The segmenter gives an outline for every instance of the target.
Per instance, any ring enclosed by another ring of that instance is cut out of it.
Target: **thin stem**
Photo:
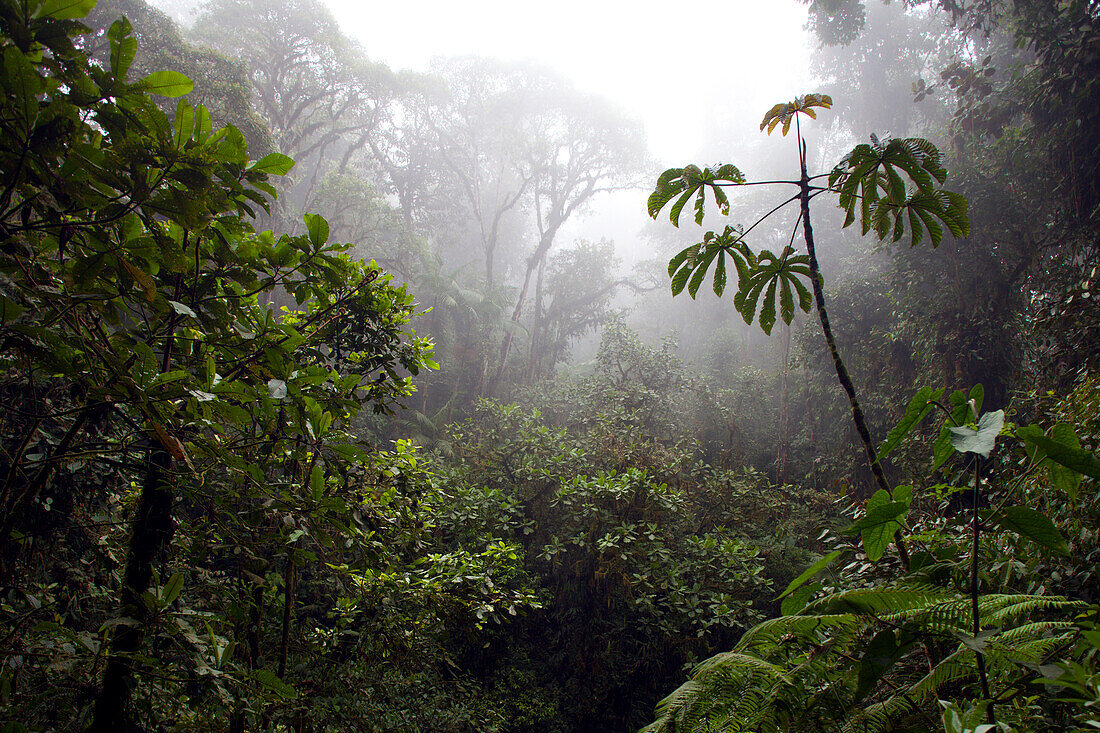
[[[822,278],[816,252],[809,209],[810,189],[805,157],[806,143],[798,129],[798,133],[801,174],[801,189],[799,197],[801,202],[803,231],[811,272],[811,280],[820,323],[839,381],[849,400],[856,429],[864,448],[868,462],[878,486],[892,497],[892,490],[876,457],[876,453],[864,415],[856,394],[853,382],[840,355],[832,332],[824,298]],[[895,534],[894,541],[903,565],[907,570],[910,564],[908,552],[900,534]]]
[[[972,540],[970,574],[970,587],[972,618],[972,635],[977,638],[980,631],[979,584],[978,563],[981,525],[979,517],[980,465],[981,457],[976,455],[974,466],[974,485],[972,499]],[[995,725],[994,704],[990,690],[984,655],[981,651],[975,651],[983,698],[989,702],[987,709],[987,722]]]

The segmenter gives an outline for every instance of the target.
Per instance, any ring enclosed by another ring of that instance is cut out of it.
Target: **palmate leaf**
[[[710,188],[721,213],[729,215],[729,199],[719,186],[723,184],[740,184],[746,182],[743,175],[733,164],[724,164],[713,169],[709,167],[700,168],[694,165],[666,170],[658,179],[655,189],[648,198],[647,205],[649,215],[655,220],[662,209],[675,199],[670,211],[670,220],[675,226],[679,226],[679,218],[688,201],[694,196],[694,217],[697,224],[701,224],[705,214],[706,188]]]
[[[763,298],[759,313],[760,327],[769,335],[777,320],[776,305],[777,293],[779,297],[779,318],[789,325],[794,317],[794,295],[798,295],[798,306],[807,313],[812,305],[812,298],[808,288],[801,278],[810,279],[809,257],[798,253],[788,245],[779,256],[767,250],[761,251],[757,256],[755,264],[740,281],[740,286],[734,302],[746,323],[751,323],[757,316],[757,303]]]
[[[816,114],[812,107],[831,108],[832,100],[829,95],[821,94],[808,94],[797,98],[791,102],[776,104],[766,113],[760,125],[760,130],[771,134],[777,125],[782,124],[782,135],[786,135],[796,114],[802,113],[816,120]]]
[[[883,141],[872,135],[872,143],[856,146],[829,175],[829,187],[839,194],[838,205],[845,210],[844,227],[848,226],[859,218],[863,235],[873,230],[880,240],[890,236],[893,241],[899,241],[909,230],[911,247],[917,245],[927,233],[935,247],[942,241],[944,226],[956,237],[966,237],[970,231],[966,199],[959,194],[938,188],[946,179],[946,171],[941,165],[939,152],[929,141],[918,138],[896,138]]]
[[[713,286],[715,294],[721,296],[725,290],[727,279],[727,259],[732,260],[740,284],[757,260],[742,238],[740,228],[727,226],[722,233],[707,232],[702,241],[689,246],[670,259],[668,270],[671,280],[672,295],[676,296],[686,288],[691,297],[695,298],[712,263],[716,263]]]

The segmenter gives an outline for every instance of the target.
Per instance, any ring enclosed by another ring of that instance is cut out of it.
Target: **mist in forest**
[[[691,4],[610,1],[369,3],[337,0],[0,0],[0,475],[0,731],[445,731],[451,733],[685,733],[692,731],[1090,730],[1097,727],[1100,464],[1100,8],[1096,0],[705,0]]]

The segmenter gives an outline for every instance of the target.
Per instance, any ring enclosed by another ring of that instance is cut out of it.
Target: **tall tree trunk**
[[[136,682],[134,658],[144,643],[150,613],[141,598],[151,587],[155,564],[161,561],[171,543],[174,532],[172,513],[173,490],[168,480],[172,458],[165,448],[154,445],[149,454],[142,489],[133,523],[124,580],[120,595],[120,613],[122,617],[134,619],[136,623],[118,625],[112,642],[101,689],[95,708],[91,730],[95,733],[115,733],[132,728],[130,703]]]
[[[777,456],[777,484],[782,485],[786,484],[790,455],[790,442],[789,417],[790,411],[789,388],[789,373],[791,330],[790,324],[786,324],[784,338],[783,363],[780,375],[780,413],[779,436]]]
[[[518,324],[529,292],[532,277],[552,245],[558,227],[554,228],[543,234],[536,250],[528,260],[524,280],[511,317],[512,324]],[[500,360],[494,375],[488,384],[484,397],[491,397],[495,394],[503,377],[513,341],[513,330],[508,330],[504,335],[500,350]]]
[[[892,496],[892,490],[877,459],[876,453],[862,409],[856,395],[853,382],[839,353],[831,328],[825,302],[819,265],[817,258],[809,209],[810,193],[810,181],[806,164],[806,143],[799,133],[801,175],[800,182],[800,203],[804,238],[810,262],[811,277],[816,309],[824,336],[840,383],[848,397],[856,429],[862,443],[868,462],[878,486]],[[905,545],[899,534],[895,534],[894,540],[904,567],[909,568],[909,557]]]
[[[529,352],[527,383],[533,384],[538,375],[541,358],[540,351],[543,347],[544,340],[543,335],[544,326],[543,321],[543,286],[546,263],[546,257],[540,261],[537,273],[535,293],[535,305]]]

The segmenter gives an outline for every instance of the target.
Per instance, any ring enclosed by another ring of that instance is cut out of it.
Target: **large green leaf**
[[[1100,462],[1094,454],[1078,447],[1045,435],[1042,431],[1032,425],[1016,430],[1018,436],[1042,450],[1050,460],[1075,472],[1100,479]]]
[[[288,156],[278,153],[270,153],[248,167],[250,171],[282,176],[286,175],[292,169],[295,164],[294,160]]]
[[[946,419],[933,446],[933,470],[938,469],[956,451],[951,443],[952,434],[949,427],[962,425],[966,423],[971,412],[969,402],[973,401],[975,410],[980,413],[984,396],[983,387],[979,384],[973,386],[969,394],[959,390],[952,393],[949,398],[951,414],[949,419]]]
[[[878,449],[876,460],[880,461],[894,450],[904,437],[929,414],[934,407],[933,403],[940,400],[945,389],[941,388],[936,390],[926,386],[921,388],[909,403],[901,419],[888,435]]]
[[[4,87],[8,94],[6,105],[10,104],[12,109],[21,112],[21,126],[25,132],[30,129],[38,115],[39,97],[43,89],[43,81],[35,67],[21,51],[13,45],[3,49],[3,79]]]
[[[864,517],[845,529],[842,534],[860,534],[862,543],[869,559],[875,561],[881,559],[887,546],[901,526],[901,520],[909,509],[912,493],[912,486],[895,487],[893,497],[884,490],[880,489],[868,499]]]
[[[857,676],[857,688],[855,694],[855,700],[861,700],[871,693],[878,682],[886,672],[890,670],[905,652],[905,648],[898,645],[893,629],[886,629],[876,634],[867,645],[863,651]]]
[[[784,592],[777,597],[777,600],[784,598],[818,574],[841,555],[845,550],[836,550],[822,557],[793,580],[788,585]]]
[[[1028,507],[1018,506],[1012,506],[1005,508],[993,515],[992,520],[1000,526],[1021,535],[1042,546],[1066,556],[1070,555],[1068,546],[1051,519],[1044,514]]]
[[[307,227],[308,237],[315,249],[319,248],[328,241],[329,233],[329,224],[323,216],[306,213],[303,217]]]
[[[193,83],[187,76],[175,71],[157,71],[148,75],[138,82],[139,87],[148,93],[168,97],[179,97],[190,93],[193,88]]]
[[[130,36],[132,28],[127,18],[121,18],[113,23],[108,32],[110,43],[110,64],[112,72],[119,80],[124,80],[134,59],[137,49],[137,40]]]
[[[266,669],[260,669],[253,671],[252,675],[255,680],[264,687],[276,693],[280,696],[286,699],[295,699],[298,695],[297,691],[290,685],[285,682],[274,673]]]
[[[58,20],[68,20],[86,17],[96,5],[96,0],[44,0],[39,4],[35,16],[40,17],[48,17]]]
[[[675,199],[670,211],[670,221],[678,227],[681,212],[691,198],[695,197],[694,207],[696,224],[701,224],[705,214],[706,189],[711,190],[721,213],[729,215],[729,198],[719,189],[719,185],[740,184],[746,182],[743,175],[733,164],[723,164],[714,169],[707,167],[701,168],[694,165],[666,170],[658,179],[655,189],[648,198],[647,209],[650,216],[655,219],[663,208]]]

